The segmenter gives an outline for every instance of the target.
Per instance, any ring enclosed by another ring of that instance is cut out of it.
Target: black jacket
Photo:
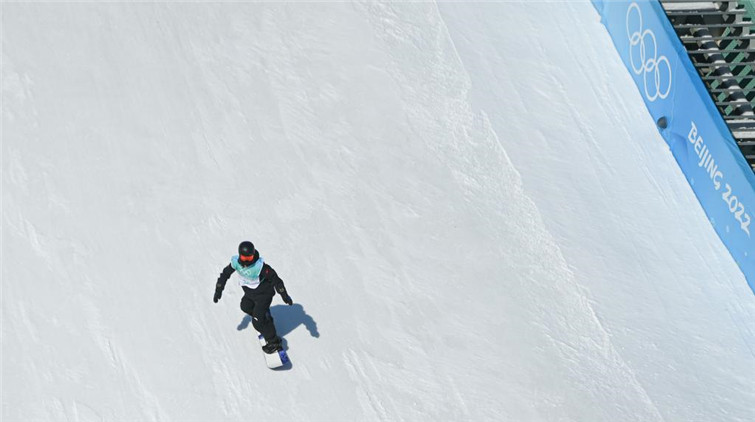
[[[283,281],[272,267],[266,263],[264,263],[259,277],[260,279],[260,287],[254,290],[264,291],[267,290],[263,284],[273,287],[282,297],[286,297],[287,293]],[[216,291],[222,292],[225,287],[226,283],[235,270],[229,263],[222,271],[217,281],[216,287]],[[258,252],[255,251],[255,263],[257,258],[259,260]],[[245,293],[249,290],[254,291],[251,289],[245,288]]]

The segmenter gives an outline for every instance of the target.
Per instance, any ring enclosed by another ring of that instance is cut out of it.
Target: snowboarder
[[[283,301],[290,306],[293,302],[286,289],[282,280],[271,266],[266,263],[250,241],[243,241],[238,248],[239,255],[232,256],[230,264],[223,269],[217,281],[216,288],[213,301],[217,303],[221,298],[226,282],[233,273],[237,272],[238,280],[240,285],[245,292],[240,304],[242,311],[251,316],[253,326],[264,338],[266,343],[263,347],[264,352],[270,354],[282,349],[281,340],[277,333],[269,308],[276,291],[280,294]]]

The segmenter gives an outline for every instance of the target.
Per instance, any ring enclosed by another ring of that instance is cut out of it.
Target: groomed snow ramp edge
[[[740,151],[724,120],[720,115],[660,4],[657,0],[636,1],[592,0],[624,63],[634,80],[653,119],[658,122],[665,117],[665,125],[658,125],[659,130],[688,181],[714,228],[744,274],[751,289],[755,294],[755,242],[750,234],[755,230],[755,176]]]

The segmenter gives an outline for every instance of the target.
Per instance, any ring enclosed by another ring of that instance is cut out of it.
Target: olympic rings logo
[[[657,44],[655,34],[649,29],[643,30],[642,14],[639,5],[634,1],[627,10],[625,23],[630,46],[629,47],[630,62],[633,70],[636,75],[643,74],[643,82],[645,94],[647,99],[652,102],[658,98],[665,99],[671,91],[671,69],[670,64],[666,56],[658,56]],[[661,89],[662,83],[662,77],[661,64],[664,64],[668,76],[663,84],[664,90]],[[630,33],[630,18],[634,9],[637,18],[633,20],[632,29]],[[635,47],[639,45],[639,64],[636,63]],[[652,73],[652,87],[648,87],[648,78]],[[649,52],[649,45],[652,49],[652,56]]]

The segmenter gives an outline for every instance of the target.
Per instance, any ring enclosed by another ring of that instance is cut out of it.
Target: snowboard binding
[[[270,340],[271,341],[266,341],[266,344],[262,346],[263,351],[267,354],[271,354],[277,351],[283,350],[281,337],[277,336]]]

